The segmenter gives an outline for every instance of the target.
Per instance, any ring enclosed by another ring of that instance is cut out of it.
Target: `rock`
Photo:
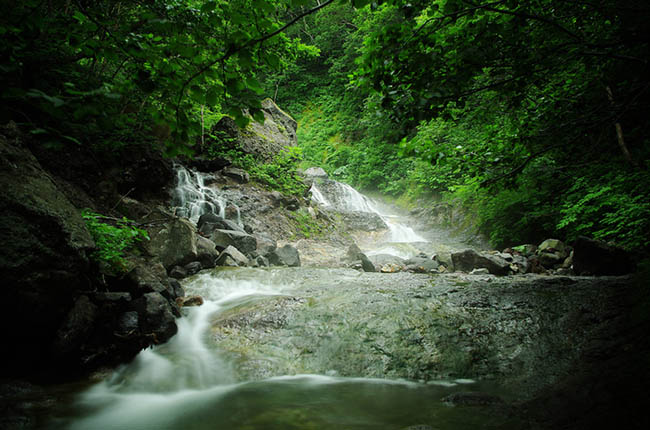
[[[247,183],[251,180],[249,174],[245,170],[233,167],[228,167],[222,170],[223,175],[231,178],[235,180],[240,183]]]
[[[148,292],[156,292],[160,293],[172,301],[175,297],[174,292],[169,283],[166,269],[160,262],[154,259],[132,258],[130,261],[136,265],[127,275],[126,278],[128,281],[127,288],[136,298]]]
[[[180,297],[176,299],[176,302],[179,307],[186,307],[199,306],[203,305],[204,301],[202,297],[200,296],[188,296],[186,297]]]
[[[256,259],[257,265],[260,267],[266,267],[270,266],[269,260],[264,256],[258,256]]]
[[[557,239],[547,239],[541,243],[537,249],[537,253],[546,252],[558,252],[562,253],[566,250],[566,245],[561,241]]]
[[[416,257],[413,257],[405,261],[404,264],[406,264],[408,271],[413,271],[417,273],[429,273],[436,272],[440,264],[436,261],[432,259],[420,256]]]
[[[197,259],[201,264],[202,268],[206,269],[215,267],[215,263],[220,253],[216,250],[216,245],[211,240],[201,236],[197,236]]]
[[[257,249],[257,241],[255,237],[244,232],[238,231],[217,229],[212,234],[210,238],[215,244],[217,248],[224,249],[229,246],[233,246],[241,252],[248,255]]]
[[[76,352],[87,339],[92,331],[94,326],[97,315],[97,306],[91,302],[86,295],[81,295],[75,302],[73,306],[67,315],[65,320],[58,330],[52,346],[54,355],[62,358],[67,356],[72,353]]]
[[[328,175],[326,171],[320,167],[310,167],[303,172],[303,175],[307,177],[316,178],[328,179]]]
[[[389,263],[381,266],[380,271],[382,273],[395,273],[399,272],[403,270],[404,266],[394,263]]]
[[[500,276],[508,274],[510,270],[509,263],[499,256],[488,254],[480,254],[474,250],[468,249],[463,251],[455,253],[451,255],[455,270],[470,272],[477,268],[488,268],[489,273]]]
[[[537,246],[533,244],[525,244],[513,247],[512,248],[513,251],[517,252],[525,257],[528,257],[534,255],[537,250]]]
[[[123,312],[118,319],[118,333],[122,336],[128,336],[133,334],[138,331],[139,325],[139,319],[137,311],[130,311],[128,312]]]
[[[171,278],[168,282],[173,291],[173,296],[177,298],[185,296],[185,292],[183,288],[178,280]]]
[[[217,229],[230,230],[244,232],[246,231],[237,224],[237,223],[229,219],[225,219],[215,214],[209,213],[210,214],[205,214],[200,217],[197,223],[197,228],[202,235],[209,236]]]
[[[538,260],[541,265],[546,268],[553,268],[563,263],[564,259],[561,254],[557,253],[547,252],[540,252],[538,255]]]
[[[244,255],[236,248],[230,245],[223,250],[216,262],[217,266],[244,266],[249,264],[248,258]]]
[[[635,268],[635,263],[630,253],[619,247],[600,241],[581,236],[573,243],[573,268],[575,273],[579,275],[622,275],[634,272]]]
[[[365,254],[361,253],[359,255],[361,262],[362,269],[366,272],[376,272],[376,269],[374,265],[368,258]]]
[[[187,274],[187,276],[191,276],[197,273],[201,270],[203,269],[202,264],[198,261],[187,264],[183,267]]]
[[[368,231],[369,232],[383,230],[389,228],[379,214],[375,213],[358,211],[347,211],[345,212],[336,212],[341,219],[341,220],[349,229],[354,230]],[[332,211],[326,210],[325,213],[328,213]],[[334,218],[336,218],[335,214]]]
[[[225,209],[225,215],[227,220],[238,220],[240,216],[240,212],[238,207],[233,204],[228,204]],[[240,228],[239,228],[235,230],[244,230]]]
[[[482,392],[459,392],[447,396],[442,399],[443,402],[459,406],[484,406],[504,403],[500,397]]]
[[[572,250],[569,254],[569,255],[563,262],[561,267],[565,269],[568,269],[572,267],[573,263],[573,261],[574,251]]]
[[[362,254],[362,250],[355,244],[351,244],[353,245],[350,245],[347,252],[346,257],[349,260],[355,260],[359,259],[359,254]]]
[[[512,259],[510,266],[511,270],[515,273],[522,273],[520,274],[528,273],[529,269],[529,263],[527,258],[521,255],[515,254]]]
[[[180,266],[176,266],[170,271],[169,276],[172,278],[178,279],[182,279],[188,276],[188,275],[187,271],[182,267]]]
[[[75,291],[87,287],[87,279],[93,275],[88,258],[95,245],[78,210],[58,187],[55,181],[43,168],[30,151],[23,146],[20,133],[11,122],[8,126],[0,127],[0,194],[0,272],[2,276],[2,297],[7,306],[2,313],[0,324],[4,327],[19,327],[21,330],[6,330],[4,342],[17,347],[4,348],[3,357],[5,370],[17,375],[24,371],[33,374],[33,367],[47,362],[49,347],[61,323],[66,317],[73,303]]]
[[[265,99],[262,103],[262,109],[265,119],[263,124],[252,120],[245,129],[240,129],[231,117],[223,117],[212,129],[210,134],[221,137],[221,145],[230,145],[224,150],[233,149],[238,149],[257,158],[267,161],[273,160],[284,148],[296,145],[296,121],[283,111],[270,99]]]
[[[193,224],[189,220],[181,218],[176,218],[167,225],[151,239],[149,247],[151,254],[159,257],[166,268],[169,269],[175,266],[182,266],[190,262],[197,260],[198,255],[196,230]]]
[[[433,260],[437,262],[442,266],[443,266],[449,270],[449,271],[453,271],[454,269],[453,261],[450,253],[441,252],[433,256]]]
[[[144,295],[133,303],[134,309],[138,313],[139,325],[143,335],[151,338],[152,343],[158,344],[163,343],[173,336],[177,332],[177,328],[174,315],[170,304],[160,293],[152,292]]]
[[[388,265],[392,265],[399,266],[401,271],[404,266],[405,266],[404,259],[390,254],[377,254],[369,257],[376,267],[380,267]]]
[[[490,274],[489,270],[486,268],[476,268],[478,269],[473,269],[470,273],[470,275],[486,275]]]
[[[282,247],[275,250],[268,255],[269,262],[274,265],[285,265],[291,267],[300,267],[301,263],[299,253],[297,249],[291,245],[286,244]]]
[[[183,157],[182,160],[183,165],[194,169],[203,172],[216,172],[221,170],[225,167],[231,166],[231,161],[225,158],[217,157],[212,157],[208,158],[197,156],[193,157]]]
[[[277,242],[273,239],[267,236],[263,235],[256,236],[257,244],[257,253],[261,256],[267,255],[273,251],[277,250]]]

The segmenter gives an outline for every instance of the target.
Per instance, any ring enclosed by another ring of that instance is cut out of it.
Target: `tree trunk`
[[[615,127],[619,146],[625,158],[631,165],[635,165],[630,153],[625,142],[621,124],[617,119],[615,123]],[[615,108],[615,104],[612,90],[611,90],[610,86],[606,86],[606,90],[608,95],[609,100],[613,108]]]

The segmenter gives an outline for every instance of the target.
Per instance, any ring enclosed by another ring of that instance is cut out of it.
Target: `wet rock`
[[[449,271],[453,271],[454,269],[453,260],[451,256],[451,253],[441,252],[442,253],[438,253],[432,257],[432,259],[449,270]]]
[[[401,271],[405,268],[402,265],[394,263],[388,263],[381,266],[380,271],[382,273],[396,273]]]
[[[389,228],[379,214],[359,211],[347,211],[343,212],[337,213],[341,220],[349,229],[354,230],[367,231],[369,232],[383,230]]]
[[[530,268],[529,263],[527,258],[521,255],[515,254],[512,259],[510,266],[510,270],[511,269],[513,273],[519,273],[523,274],[528,273]]]
[[[217,266],[244,266],[249,264],[249,259],[236,248],[230,245],[222,251],[222,252],[216,262]]]
[[[632,273],[635,269],[635,264],[630,253],[619,247],[600,241],[595,240],[585,237],[579,237],[573,245],[574,250],[573,263],[574,272],[579,275],[621,275]]]
[[[166,268],[158,261],[153,259],[133,258],[130,261],[136,266],[125,276],[129,282],[127,283],[128,289],[136,298],[148,292],[157,292],[162,294],[169,299],[175,298],[173,290],[170,288]]]
[[[240,212],[238,207],[232,204],[228,204],[225,209],[225,215],[227,220],[238,220],[239,216],[240,216]]]
[[[183,268],[186,272],[187,276],[191,276],[199,272],[199,271],[203,269],[202,264],[198,261],[187,264]]]
[[[185,294],[185,292],[183,288],[178,280],[172,278],[168,280],[170,287],[173,291],[173,295],[177,298],[179,297],[183,297]]]
[[[65,357],[72,353],[75,353],[88,338],[93,329],[97,315],[97,306],[91,302],[86,295],[81,295],[75,302],[72,308],[68,313],[65,320],[57,332],[52,346],[54,354],[61,357]]]
[[[13,123],[0,128],[0,208],[2,215],[0,219],[0,272],[2,276],[3,301],[10,305],[1,313],[0,322],[3,327],[19,327],[21,330],[7,330],[5,340],[8,345],[21,345],[5,349],[3,353],[4,371],[16,375],[24,369],[31,374],[34,366],[47,360],[47,350],[60,324],[71,307],[76,290],[85,288],[91,270],[88,257],[94,248],[94,243],[78,210],[58,187],[53,177],[47,173],[29,150],[23,145],[21,136]]]
[[[212,234],[210,238],[215,244],[218,249],[224,249],[230,246],[237,248],[242,254],[249,254],[257,249],[257,241],[255,237],[246,233],[239,231],[217,229]]]
[[[300,267],[301,263],[299,253],[297,249],[291,245],[288,244],[268,254],[268,258],[270,263],[274,265],[285,265],[291,267]]]
[[[209,236],[217,229],[238,231],[245,232],[237,223],[229,219],[225,219],[217,215],[211,213],[209,214],[205,214],[200,217],[197,223],[197,227],[200,233],[205,236]]]
[[[216,260],[220,254],[216,249],[216,245],[211,240],[201,236],[197,236],[197,259],[201,264],[202,267],[207,269],[215,267]]]
[[[204,301],[202,297],[200,296],[188,296],[186,297],[180,297],[176,299],[176,302],[179,307],[186,307],[199,306],[203,305]]]
[[[566,249],[566,245],[561,241],[557,239],[547,239],[539,245],[536,252],[538,255],[542,253],[556,253],[562,257],[562,258],[566,258],[567,254]]]
[[[264,256],[258,256],[256,259],[256,260],[258,267],[269,267],[270,265],[269,260]]]
[[[198,255],[196,230],[193,224],[189,220],[181,218],[176,218],[168,224],[151,239],[149,247],[151,254],[159,257],[166,268],[169,269],[175,266],[182,266],[190,262],[197,260]]]
[[[176,266],[170,271],[169,275],[171,278],[178,279],[182,279],[188,276],[188,275],[187,271],[182,267],[180,266]]]
[[[509,263],[501,257],[485,253],[480,254],[474,250],[468,249],[463,251],[455,253],[451,255],[455,270],[470,272],[475,269],[480,268],[486,268],[492,274],[501,276],[508,274],[510,270]]]
[[[173,336],[177,331],[174,314],[170,304],[160,293],[152,292],[144,295],[133,303],[134,309],[138,313],[139,325],[143,335],[151,339],[154,344],[163,343]]]
[[[359,256],[361,263],[361,265],[362,269],[366,272],[376,272],[376,269],[374,265],[368,258],[365,254],[361,253],[360,252]]]
[[[406,266],[406,270],[416,273],[431,273],[436,272],[440,265],[438,262],[432,259],[420,256],[407,259],[404,263]]]
[[[118,333],[122,336],[128,336],[133,334],[137,332],[139,325],[139,319],[137,311],[129,311],[121,314],[118,320]]]
[[[485,406],[504,403],[500,397],[482,392],[459,392],[447,396],[442,399],[443,402],[459,406]]]
[[[228,167],[222,170],[223,175],[231,178],[240,183],[247,183],[250,181],[250,177],[248,173],[244,170],[239,168],[232,167]]]

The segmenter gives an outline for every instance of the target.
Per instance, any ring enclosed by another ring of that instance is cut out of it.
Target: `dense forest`
[[[534,241],[554,235],[570,240],[582,235],[612,241],[631,249],[647,249],[650,244],[649,48],[647,25],[650,9],[646,1],[389,0],[385,1],[235,0],[150,0],[146,1],[26,0],[18,3],[2,1],[0,79],[2,87],[0,122],[13,121],[43,147],[64,153],[67,147],[87,147],[99,158],[116,154],[127,159],[135,147],[151,145],[163,148],[167,155],[194,154],[229,157],[283,192],[301,192],[286,173],[299,166],[322,165],[333,177],[362,188],[394,196],[402,204],[413,207],[443,201],[467,211],[496,247]],[[279,155],[275,162],[262,164],[231,151],[212,127],[222,116],[230,116],[243,128],[251,120],[262,120],[260,101],[269,96],[298,120],[299,150]]]

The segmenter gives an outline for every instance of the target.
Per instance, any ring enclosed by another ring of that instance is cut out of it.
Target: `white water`
[[[427,242],[424,238],[418,234],[411,228],[402,223],[399,216],[391,212],[386,208],[379,205],[366,196],[360,193],[348,184],[332,181],[336,188],[336,192],[327,198],[315,183],[311,186],[312,199],[315,203],[328,208],[334,208],[341,211],[358,211],[378,214],[388,226],[388,233],[384,240],[385,242],[400,243]]]
[[[212,213],[226,219],[226,206],[230,203],[214,188],[206,185],[206,180],[210,175],[195,171],[191,171],[180,165],[175,166],[177,178],[177,184],[173,192],[173,202],[176,214],[187,218],[196,224],[201,215],[208,213]],[[231,202],[236,210],[236,217],[235,221],[242,226],[239,208]]]

